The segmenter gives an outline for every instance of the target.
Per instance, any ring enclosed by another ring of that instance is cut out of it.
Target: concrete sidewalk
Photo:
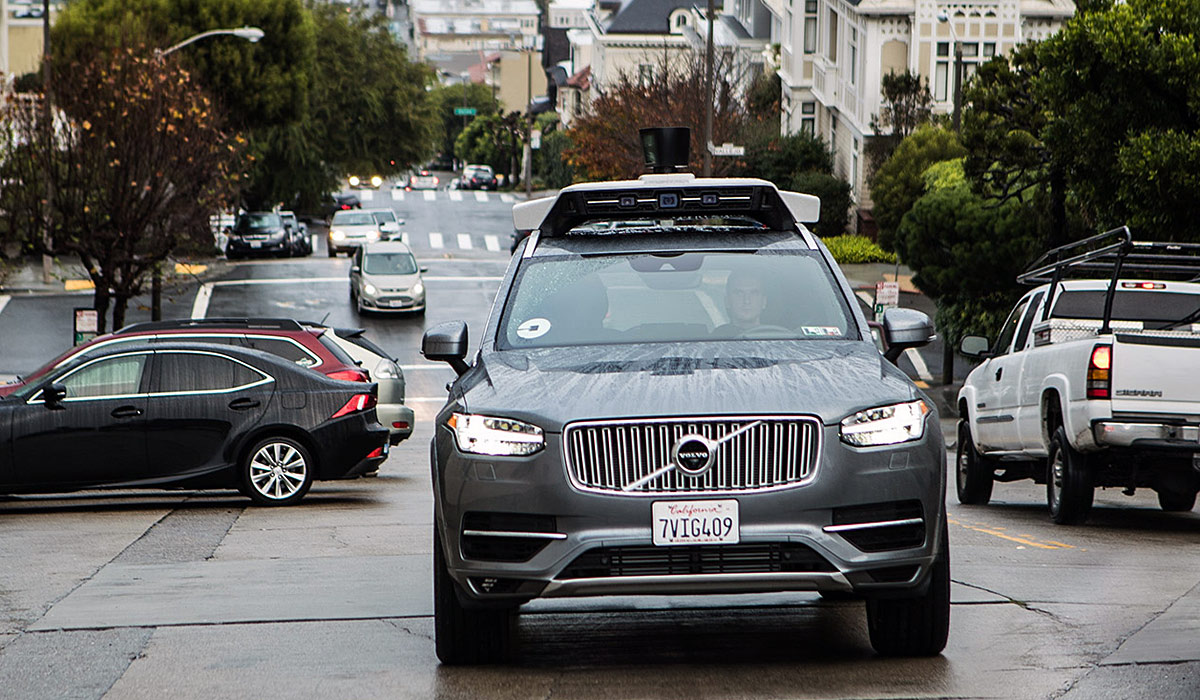
[[[76,260],[68,258],[51,258],[49,280],[44,279],[42,260],[40,256],[27,256],[17,261],[0,261],[0,294],[12,295],[27,294],[58,294],[92,288],[89,276],[85,268]]]

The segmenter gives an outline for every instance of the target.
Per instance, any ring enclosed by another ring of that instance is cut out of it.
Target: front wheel
[[[247,453],[241,464],[239,490],[258,505],[275,506],[291,505],[301,500],[311,487],[314,476],[314,464],[309,452],[303,445],[289,438],[278,436],[264,439],[255,444]]]
[[[472,609],[462,606],[458,584],[449,575],[436,522],[434,527],[433,558],[435,637],[436,654],[441,662],[448,665],[465,665],[496,663],[506,661],[511,654],[516,618],[516,609]]]
[[[1046,482],[1048,507],[1051,518],[1056,524],[1079,524],[1085,520],[1093,504],[1094,491],[1087,456],[1075,450],[1069,443],[1064,428],[1060,426],[1054,432],[1049,447]]]
[[[1163,511],[1172,512],[1185,512],[1193,510],[1197,497],[1197,492],[1193,491],[1189,492],[1183,492],[1164,490],[1157,491],[1159,504]]]
[[[920,597],[905,599],[868,599],[866,606],[869,636],[872,646],[878,654],[885,656],[912,657],[937,655],[945,648],[948,636],[950,612],[950,570],[948,533],[943,520],[938,554],[929,573],[928,590]]]
[[[327,254],[329,258],[335,258],[337,255],[337,251],[335,247],[330,244],[327,249]]]
[[[956,490],[959,503],[966,505],[986,505],[990,500],[994,483],[994,471],[990,463],[974,446],[967,420],[960,420],[958,424],[957,437],[956,478]]]

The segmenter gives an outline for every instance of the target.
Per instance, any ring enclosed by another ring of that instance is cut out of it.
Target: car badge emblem
[[[701,476],[709,470],[715,460],[715,449],[718,445],[701,435],[691,434],[683,436],[676,441],[672,448],[672,461],[683,474],[693,478]]]

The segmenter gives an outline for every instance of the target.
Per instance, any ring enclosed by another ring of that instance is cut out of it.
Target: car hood
[[[857,410],[909,400],[921,395],[901,370],[884,359],[869,341],[807,341],[727,342],[511,350],[488,353],[464,380],[466,411],[531,420],[552,433],[571,420],[693,415],[801,414],[818,416],[825,424],[834,424]]]
[[[388,288],[408,288],[420,281],[420,274],[400,275],[373,274],[365,273],[363,276],[364,281],[368,281],[376,286]]]
[[[349,235],[363,235],[373,231],[378,231],[378,226],[374,224],[331,224],[330,229],[335,229],[344,232]]]

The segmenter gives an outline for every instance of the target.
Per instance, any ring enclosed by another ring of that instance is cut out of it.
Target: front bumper
[[[823,452],[814,478],[803,486],[751,493],[625,495],[584,492],[571,486],[561,456],[561,434],[547,434],[546,449],[530,458],[493,457],[460,453],[448,428],[440,425],[434,440],[436,509],[450,575],[481,605],[520,603],[536,597],[808,591],[853,592],[867,596],[913,595],[922,589],[935,556],[944,518],[945,450],[936,421],[930,420],[923,440],[896,446],[856,449],[839,442],[836,425],[823,427]],[[651,530],[653,501],[732,499],[739,503],[739,542],[735,545],[654,546]],[[862,546],[868,533],[884,534],[887,527],[906,528],[908,539],[895,546]],[[917,517],[896,518],[887,509],[900,502],[916,509]],[[880,513],[846,525],[834,518],[847,512]]]
[[[230,237],[226,245],[226,253],[242,254],[243,255],[265,253],[280,253],[289,250],[291,246],[287,239],[271,240],[245,241],[235,237]]]
[[[395,445],[411,436],[414,426],[414,414],[411,408],[403,404],[390,404],[378,403],[376,409],[380,423],[389,430],[389,444]],[[398,423],[407,427],[397,427]]]

